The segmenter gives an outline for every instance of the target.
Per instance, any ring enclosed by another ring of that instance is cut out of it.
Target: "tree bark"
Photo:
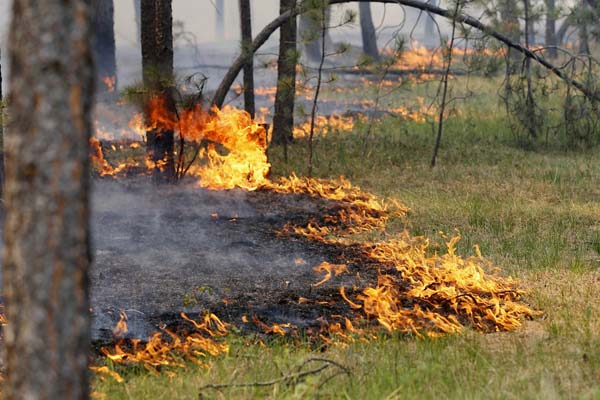
[[[293,141],[294,110],[295,104],[296,76],[296,68],[298,55],[296,47],[297,23],[295,17],[290,19],[280,27],[280,37],[278,61],[278,68],[277,89],[274,107],[273,130],[272,143],[285,145],[287,151],[287,144]],[[280,0],[280,15],[294,8],[296,0]]]
[[[91,129],[90,112],[94,90],[91,2],[82,0],[14,0],[9,44],[11,69],[9,113],[11,120],[6,132],[5,247],[3,274],[7,316],[9,322],[5,328],[6,356],[6,378],[2,390],[6,399],[85,399],[89,397],[88,357],[90,345],[89,286],[88,270],[90,262],[88,189],[89,185],[88,142]]]
[[[97,77],[96,81],[97,85],[97,92],[101,94],[116,93],[117,87],[117,76],[116,53],[114,26],[114,7],[113,0],[93,0],[94,8],[94,36],[93,45],[95,60]]]
[[[141,18],[142,22],[142,28],[141,37],[143,78],[144,84],[151,97],[158,97],[167,108],[167,112],[175,114],[176,110],[173,92],[173,45],[172,22],[172,0],[142,0]],[[158,127],[147,131],[147,150],[148,156],[154,164],[153,178],[156,183],[169,182],[175,180],[174,151],[174,131]],[[146,109],[146,117],[148,118],[150,110]]]
[[[239,0],[241,35],[241,40],[242,52],[247,55],[245,64],[243,69],[244,103],[245,109],[254,119],[255,113],[254,80],[253,62],[254,54],[251,50],[252,40],[252,24],[250,0]]]
[[[546,52],[549,58],[557,58],[557,49],[556,20],[556,7],[555,0],[545,0],[546,10],[545,40],[545,46],[549,48]]]
[[[379,55],[377,43],[377,38],[375,28],[373,24],[370,4],[367,2],[360,2],[359,5],[360,22],[363,48],[363,53],[372,59],[377,60],[379,59]]]
[[[4,178],[5,176],[4,159],[4,107],[2,87],[1,56],[1,51],[0,54],[0,198],[2,198],[4,193]]]

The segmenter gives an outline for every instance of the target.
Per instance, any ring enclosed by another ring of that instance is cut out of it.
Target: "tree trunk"
[[[550,48],[545,53],[551,58],[557,58],[557,51],[556,18],[556,9],[555,0],[545,0],[546,10],[545,40],[545,46]]]
[[[427,41],[429,41],[427,45],[436,46],[436,41],[439,45],[439,39],[437,41],[435,28],[436,22],[435,16],[427,12],[425,18],[424,31]],[[439,4],[439,0],[432,0],[430,3],[437,6]]]
[[[498,4],[501,20],[500,31],[508,37],[514,42],[518,43],[521,39],[521,32],[519,20],[520,12],[517,4],[517,0],[501,0]],[[521,55],[509,48],[507,58],[507,70],[506,72],[508,76],[515,74],[522,63]],[[507,85],[511,84],[507,79]]]
[[[590,53],[589,39],[588,28],[586,23],[582,23],[579,28],[579,53],[582,54],[589,55]]]
[[[366,2],[360,2],[359,5],[360,22],[362,38],[363,53],[374,60],[378,60],[379,56],[376,33],[372,19],[370,3]]]
[[[172,0],[142,0],[141,18],[142,22],[142,28],[141,37],[143,78],[144,84],[151,96],[160,98],[170,113],[175,114],[175,104],[173,92],[173,45],[172,22]],[[155,165],[153,175],[155,182],[169,182],[175,180],[174,153],[174,131],[158,127],[147,131],[147,152],[150,159]],[[148,118],[150,110],[146,109],[146,117]]]
[[[135,21],[137,29],[137,37],[136,39],[139,45],[141,42],[141,0],[133,0],[134,11],[135,15]]]
[[[3,187],[4,185],[4,178],[5,174],[4,165],[4,133],[3,129],[4,125],[4,107],[2,87],[1,59],[1,51],[0,53],[0,198],[2,198],[4,193]]]
[[[95,60],[97,77],[96,81],[97,85],[97,92],[103,94],[112,93],[116,93],[117,87],[117,77],[116,54],[114,26],[114,7],[113,0],[93,0],[94,8],[94,36],[93,45]]]
[[[277,89],[274,108],[273,129],[272,143],[277,144],[284,144],[287,152],[287,144],[293,140],[294,111],[295,101],[296,75],[296,66],[298,56],[296,46],[297,19],[295,17],[290,19],[280,27],[280,37],[278,61],[278,70]],[[295,6],[296,0],[280,0],[280,15],[291,9]]]
[[[241,35],[241,39],[242,53],[247,54],[246,62],[243,70],[244,102],[245,109],[254,119],[255,113],[253,61],[254,54],[251,50],[252,40],[252,25],[250,0],[239,0]]]
[[[299,28],[302,45],[304,52],[309,62],[319,63],[321,59],[322,39],[321,35],[323,24],[329,25],[330,15],[330,11],[326,0],[314,0],[309,2],[309,6],[314,6],[306,12],[301,14],[299,18]],[[325,37],[325,48],[330,47],[331,43],[331,39],[327,30]],[[322,7],[327,7],[326,16],[324,19],[322,16]]]
[[[78,0],[14,0],[9,44],[11,68],[9,113],[11,120],[6,132],[5,245],[3,278],[8,322],[4,336],[6,343],[6,379],[1,390],[6,399],[85,399],[89,397],[89,371],[90,330],[88,269],[90,264],[88,191],[89,185],[88,142],[91,129],[90,112],[94,90],[94,75],[92,45],[91,1]]]
[[[215,34],[217,40],[221,40],[225,39],[224,35],[225,19],[225,7],[224,0],[216,0],[215,5]]]

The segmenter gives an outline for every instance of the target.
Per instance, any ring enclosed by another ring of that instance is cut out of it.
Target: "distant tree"
[[[11,123],[7,125],[4,248],[3,277],[5,305],[9,323],[3,328],[6,351],[6,380],[1,387],[5,399],[89,399],[89,373],[90,327],[88,270],[90,263],[89,234],[89,186],[88,145],[91,122],[90,113],[94,91],[94,74],[92,44],[91,2],[87,0],[48,0],[44,1],[14,0],[9,42],[11,67],[9,112]]]
[[[174,78],[173,71],[173,43],[172,20],[172,0],[141,0],[141,39],[143,78],[144,84],[151,97],[161,99],[168,112],[175,113],[175,107],[173,82]],[[148,157],[153,161],[155,166],[153,174],[155,182],[167,182],[175,180],[174,149],[174,134],[173,130],[157,127],[146,132]]]
[[[93,46],[96,66],[97,80],[97,89],[98,93],[116,92],[117,86],[117,76],[116,53],[114,26],[114,7],[113,0],[93,0],[94,10],[94,34]]]
[[[436,21],[435,17],[433,14],[427,13],[425,17],[424,32],[426,36],[426,38],[430,38],[433,39],[436,35],[435,29]],[[430,3],[435,6],[439,5],[439,0],[432,0]]]
[[[225,5],[224,0],[215,0],[215,32],[217,40],[224,40],[225,14]]]
[[[359,8],[361,32],[362,36],[363,53],[374,60],[379,60],[379,55],[376,33],[372,19],[370,3],[366,2],[359,2]]]
[[[133,0],[135,19],[136,24],[137,28],[137,36],[136,40],[140,43],[141,43],[141,0]]]
[[[287,144],[293,140],[294,113],[295,100],[296,78],[296,68],[298,56],[296,45],[297,35],[297,20],[295,17],[290,19],[280,27],[280,40],[279,44],[277,89],[274,108],[273,129],[272,144],[284,144],[287,159]],[[280,13],[281,15],[295,6],[296,0],[280,0]]]
[[[556,28],[556,23],[557,15],[556,4],[555,0],[545,0],[546,12],[545,39],[545,46],[548,47],[547,53],[550,58],[555,58],[557,55],[557,51],[556,46],[558,45],[557,41]]]
[[[321,35],[323,24],[328,27],[331,15],[329,6],[327,5],[328,1],[324,0],[307,0],[304,4],[308,11],[299,15],[299,29],[303,52],[309,61],[317,63],[321,61],[322,35]],[[331,43],[331,39],[328,30],[325,36],[325,48],[330,47]],[[322,7],[327,7],[325,19],[322,16]]]
[[[241,45],[243,53],[247,54],[247,58],[243,71],[244,101],[245,109],[253,118],[255,115],[254,79],[254,69],[253,62],[254,54],[251,50],[252,38],[252,24],[250,0],[239,0],[240,21],[241,31]]]

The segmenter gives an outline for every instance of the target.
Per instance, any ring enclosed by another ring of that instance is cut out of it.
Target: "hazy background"
[[[181,35],[175,44],[175,67],[189,72],[188,68],[198,64],[214,64],[227,65],[235,55],[239,47],[239,29],[238,0],[225,0],[225,38],[217,38],[215,24],[217,11],[212,0],[173,0],[173,19],[179,25],[174,28],[176,34],[183,31],[187,32],[185,38]],[[135,21],[133,0],[115,0],[115,31],[117,46],[117,58],[119,79],[121,87],[139,80],[141,75],[141,57],[138,42],[137,29]],[[401,6],[373,4],[372,9],[374,23],[379,33],[379,46],[383,46],[394,35],[402,21],[406,21],[402,33],[409,35],[419,14],[409,9],[406,16]],[[255,34],[279,14],[279,0],[252,0],[253,20],[253,33]],[[2,51],[2,70],[4,78],[3,86],[6,94],[8,77],[7,56],[7,40],[10,15],[11,0],[0,0],[0,47]],[[332,33],[333,40],[360,44],[360,33],[358,22],[348,26],[335,29]],[[335,6],[331,24],[337,24],[346,9],[357,10],[359,6],[355,3],[350,5]],[[277,37],[276,33],[270,41],[261,49],[263,53],[276,55]],[[424,42],[437,39],[423,37],[423,17],[412,35]],[[190,41],[197,45],[199,52],[193,51]]]

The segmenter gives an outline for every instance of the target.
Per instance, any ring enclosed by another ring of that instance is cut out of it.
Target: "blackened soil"
[[[242,330],[257,329],[256,325],[242,323],[242,315],[268,323],[291,323],[301,329],[318,327],[353,312],[338,293],[341,285],[351,293],[373,283],[376,278],[376,269],[367,265],[348,264],[350,273],[341,275],[318,287],[313,286],[324,276],[312,269],[323,262],[341,263],[359,249],[343,248],[316,243],[300,238],[277,234],[289,221],[303,226],[312,218],[320,219],[338,207],[336,203],[303,195],[278,194],[270,191],[245,192],[240,190],[210,191],[192,185],[156,186],[137,178],[123,181],[97,180],[94,184],[92,214],[94,261],[92,272],[93,337],[98,343],[112,340],[112,331],[122,309],[128,315],[129,337],[145,338],[162,326],[174,326],[181,322],[178,314],[183,311],[193,317],[209,311]]]

